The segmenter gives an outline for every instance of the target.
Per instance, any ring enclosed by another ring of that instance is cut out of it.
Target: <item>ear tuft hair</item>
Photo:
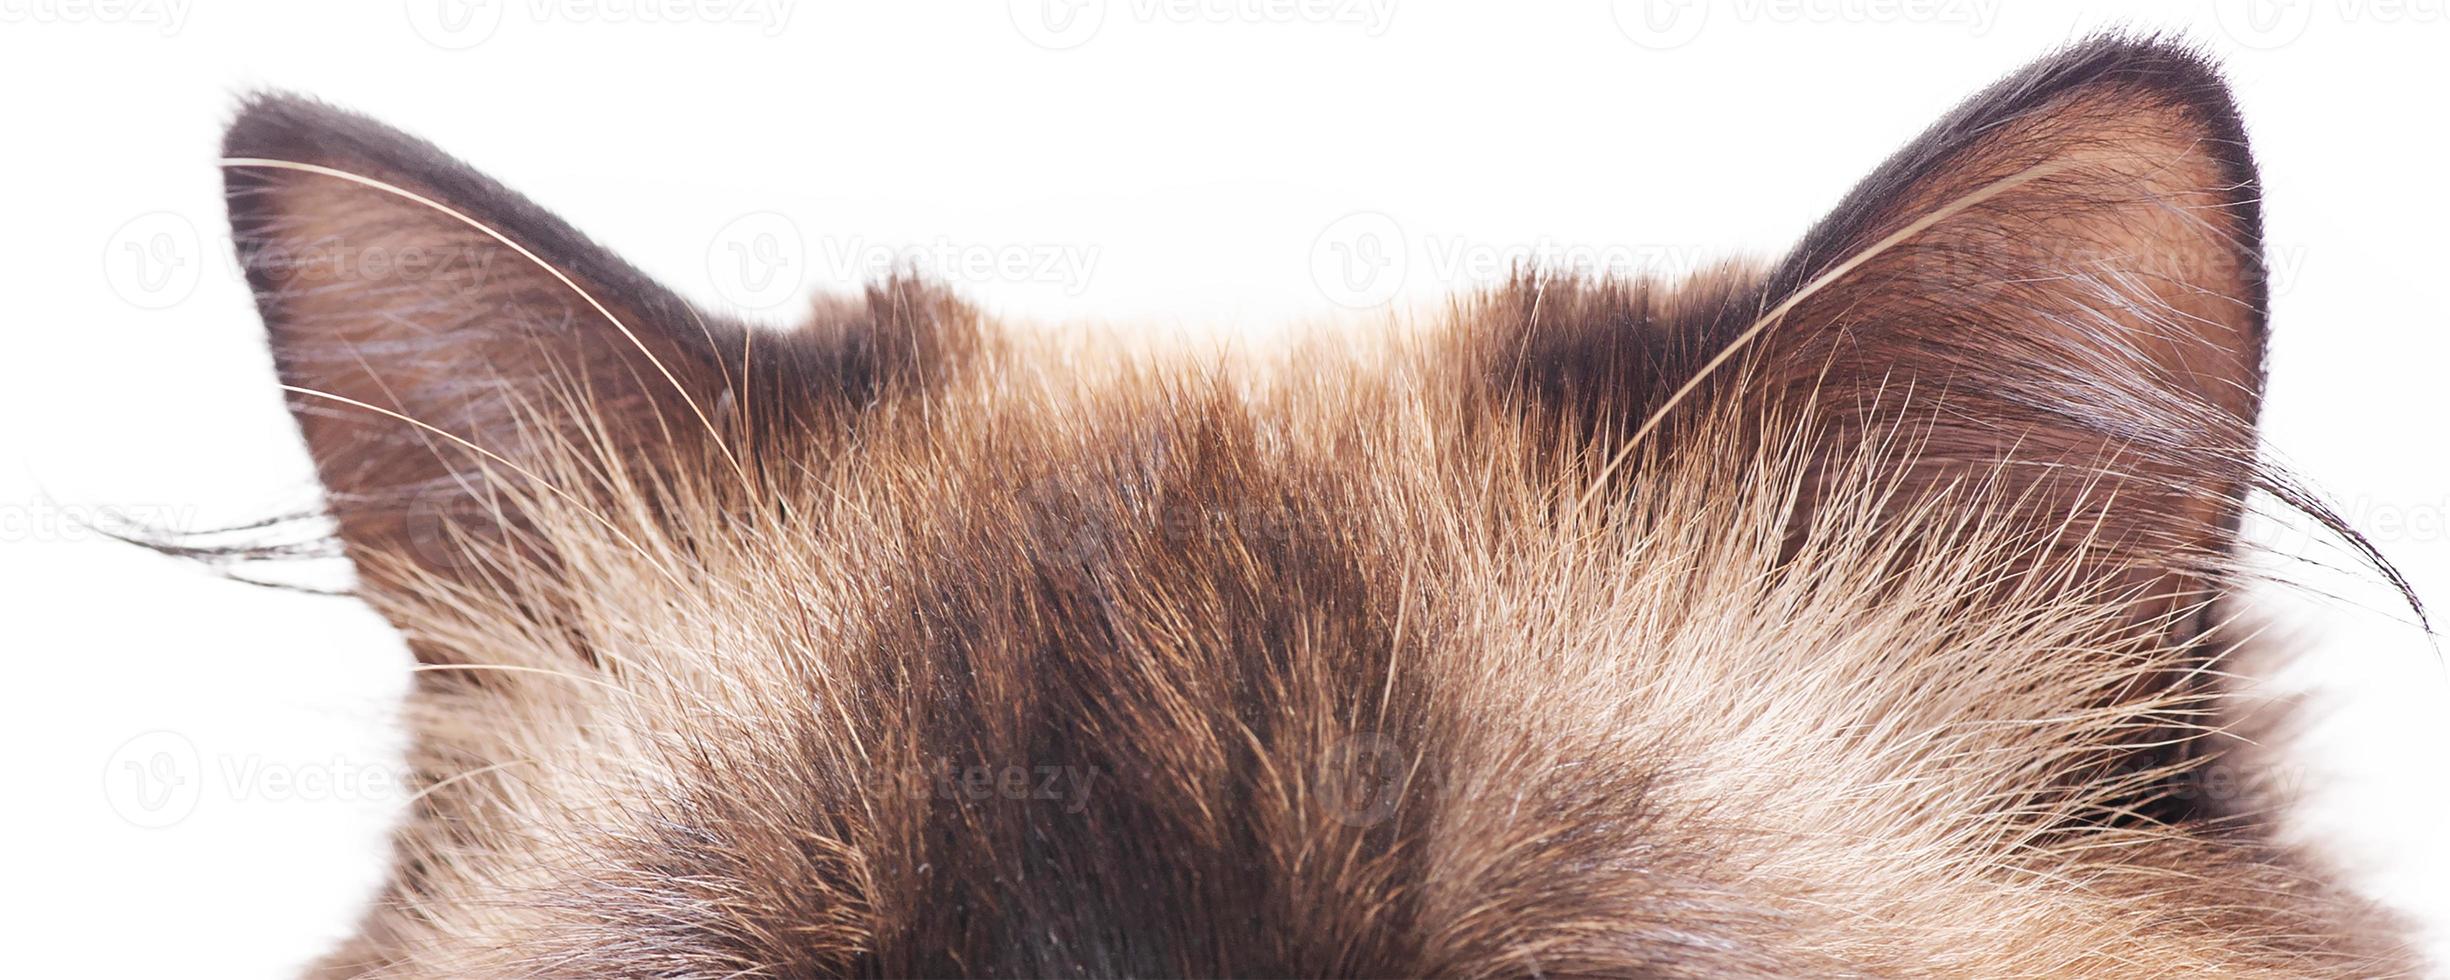
[[[246,96],[225,134],[221,149],[224,160],[276,160],[310,165],[376,178],[446,204],[505,232],[549,266],[620,295],[647,314],[686,317],[691,311],[684,301],[541,206],[422,140],[369,118],[302,95],[266,91]],[[259,168],[225,164],[225,182],[233,234],[242,263],[259,294],[268,288],[254,259],[282,240],[277,227],[285,215],[273,205],[272,192],[295,179]]]
[[[2242,267],[2241,302],[2252,313],[2253,335],[2259,346],[2267,291],[2261,261],[2260,183],[2241,116],[2215,62],[2197,47],[2162,36],[2108,34],[2070,45],[1968,98],[1860,182],[1845,203],[1811,228],[1768,283],[1771,294],[1792,293],[1818,272],[1868,244],[1873,229],[1909,220],[1895,205],[1913,198],[1915,188],[1931,184],[2003,126],[2039,119],[2072,98],[2114,98],[2132,106],[2165,112],[2188,133],[2187,145],[2216,175],[2209,184],[2222,191],[2224,210],[2237,256],[2254,260]]]
[[[888,392],[924,381],[976,347],[974,316],[929,284],[894,280],[869,289],[865,303],[837,304],[792,333],[766,332],[697,308],[553,215],[425,142],[355,114],[296,96],[268,94],[248,98],[223,143],[227,196],[236,250],[257,297],[276,364],[324,484],[340,536],[372,594],[409,588],[408,578],[490,574],[467,557],[467,539],[526,541],[519,499],[539,493],[654,497],[718,473],[734,487],[750,487],[759,456],[747,442],[835,428]],[[549,546],[527,548],[533,561],[551,561]]]

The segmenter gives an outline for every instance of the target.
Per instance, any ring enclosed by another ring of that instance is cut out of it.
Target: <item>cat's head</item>
[[[1867,179],[1784,258],[1671,283],[1523,276],[1393,337],[1335,335],[1282,355],[1122,354],[1006,332],[933,285],[893,280],[779,333],[695,308],[537,207],[416,139],[309,100],[251,100],[226,139],[231,224],[293,406],[366,597],[400,628],[422,663],[408,717],[423,787],[400,834],[396,881],[330,971],[444,976],[1161,975],[2368,975],[2402,969],[2390,929],[2272,843],[2260,812],[2203,790],[2205,772],[2237,764],[2217,738],[2235,531],[2246,493],[2272,484],[2255,457],[2266,303],[2255,172],[2226,90],[2196,54],[2116,37],[2072,47],[1976,96]]]

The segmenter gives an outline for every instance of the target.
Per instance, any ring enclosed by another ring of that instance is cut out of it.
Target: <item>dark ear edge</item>
[[[1664,422],[1640,457],[1670,453],[1691,425],[1755,403],[1793,407],[1821,393],[1820,409],[1847,431],[1898,418],[1940,428],[1934,475],[1981,473],[1998,463],[2028,461],[2070,473],[2115,473],[2123,462],[2151,467],[2133,479],[2112,477],[2120,508],[2083,510],[2116,522],[2139,510],[2190,509],[2152,521],[2196,537],[2184,556],[2226,583],[2248,492],[2260,490],[2318,522],[2396,583],[2387,562],[2316,495],[2256,454],[2269,311],[2259,181],[2238,110],[2213,62],[2193,46],[2162,37],[2110,34],[2069,45],[1977,92],[1872,171],[1787,254],[1758,276],[1718,269],[1669,290],[1645,282],[1520,281],[1493,297],[1484,321],[1524,326],[1475,333],[1469,349],[1478,387],[1538,415],[1554,412],[1602,451],[1653,422]],[[1924,233],[1844,276],[1748,345],[1736,343],[1788,298],[1952,200],[2064,155],[2062,168]],[[2149,324],[2094,305],[2081,280],[2089,262],[2143,274],[2127,284],[2161,288],[2138,305],[2184,298],[2187,274],[2199,276],[2199,319]],[[2061,480],[2036,518],[2069,517],[2087,496],[2082,482]],[[2125,216],[2158,213],[2191,238],[2159,242]],[[1934,394],[1954,402],[1950,418],[1927,411]],[[1895,401],[1906,390],[1923,392],[1922,409]],[[2199,338],[2152,331],[2200,324]]]
[[[382,179],[496,226],[547,264],[619,297],[643,316],[687,318],[693,310],[687,302],[544,208],[427,142],[359,114],[295,93],[261,91],[244,96],[220,146],[223,160],[268,159],[313,165]],[[251,287],[261,296],[274,287],[258,260],[277,219],[263,193],[278,175],[264,169],[224,164],[223,171],[233,237]]]
[[[531,470],[562,471],[552,495],[603,493],[646,502],[653,513],[691,488],[736,487],[749,496],[800,468],[811,448],[833,445],[878,399],[928,383],[977,346],[975,316],[938,286],[899,278],[870,287],[864,302],[825,302],[798,330],[764,330],[700,310],[542,208],[431,145],[367,118],[298,96],[260,94],[246,98],[222,145],[233,242],[257,303],[292,415],[317,466],[341,551],[357,561],[362,596],[415,591],[413,569],[456,578],[484,574],[504,556],[470,556],[457,541],[519,542],[518,565],[549,568],[554,549],[526,533],[530,525],[498,480],[529,494],[542,488]],[[287,554],[240,547],[208,556],[231,564]]]
[[[1909,196],[1911,188],[1931,181],[1991,131],[2046,108],[2061,97],[2083,89],[2108,86],[2150,93],[2162,101],[2186,107],[2209,137],[2198,148],[2218,164],[2229,190],[2226,208],[2242,253],[2254,260],[2245,270],[2253,340],[2259,348],[2268,332],[2268,277],[2264,262],[2260,180],[2241,115],[2218,68],[2206,54],[2186,42],[2161,36],[2111,33],[2077,42],[1974,94],[1873,170],[1838,208],[1815,224],[1766,280],[1764,294],[1772,303],[1873,243],[1892,226],[1910,218],[1882,211],[1878,205]]]
[[[2257,443],[2268,319],[2259,182],[2238,112],[2219,73],[2200,52],[2178,41],[2108,34],[2059,51],[1972,96],[1866,177],[1767,277],[1763,308],[1795,304],[1795,322],[1761,347],[1767,390],[1793,393],[1830,385],[1842,395],[1827,417],[1854,442],[1893,422],[1926,439],[1901,466],[1935,487],[1994,472],[2024,495],[2017,520],[2049,540],[2088,527],[2087,564],[2141,594],[2167,594],[2138,608],[2177,612],[2226,581],[2249,492],[2272,484]]]
[[[2203,134],[2193,148],[2217,168],[2223,196],[2220,211],[2237,255],[2239,323],[2252,350],[2251,397],[2239,422],[2255,424],[2266,377],[2270,310],[2269,268],[2264,252],[2263,191],[2243,117],[2215,59],[2191,41],[2165,34],[2112,31],[2075,42],[1971,95],[1860,181],[1842,204],[1815,224],[1763,279],[1756,306],[1734,307],[1698,326],[1709,350],[1719,350],[1761,310],[1766,310],[1913,217],[1882,211],[1879,204],[1908,197],[1910,187],[1933,181],[1995,131],[2046,110],[2065,97],[2083,90],[2117,89],[2182,109],[2192,126]],[[2426,606],[2400,570],[2371,541],[2306,483],[2266,461],[2247,469],[2248,489],[2270,495],[2284,510],[2300,514],[2331,535],[2391,585],[2429,636],[2433,630]],[[2234,537],[2244,519],[2242,508],[2222,522],[2224,534]]]
[[[612,302],[642,330],[666,324],[652,339],[662,356],[681,355],[710,375],[739,379],[757,401],[734,407],[775,425],[831,417],[844,405],[866,405],[892,389],[926,381],[981,349],[976,312],[942,285],[903,274],[871,285],[854,302],[820,299],[812,316],[793,329],[763,330],[700,309],[551,212],[430,143],[363,115],[300,94],[262,90],[244,95],[220,146],[234,248],[281,357],[275,274],[281,257],[265,255],[280,221],[271,191],[297,172],[227,163],[244,159],[281,160],[373,177],[448,206],[505,234],[543,262]]]
[[[2224,221],[2236,247],[2244,340],[2253,346],[2252,382],[2259,402],[2269,312],[2259,182],[2239,112],[2212,60],[2187,43],[2160,36],[2111,33],[2070,44],[1973,94],[1864,177],[1788,251],[1758,273],[1732,267],[1708,270],[1670,291],[1645,282],[1515,281],[1486,302],[1518,309],[1507,322],[1530,323],[1530,336],[1491,335],[1474,354],[1486,387],[1536,395],[1526,404],[1545,405],[1581,418],[1601,439],[1633,431],[1661,409],[1669,392],[1731,349],[1764,313],[1922,214],[1897,207],[1916,198],[1916,189],[1940,184],[1995,131],[2052,109],[2073,93],[2113,89],[2179,108],[2208,136],[2198,144],[2225,184]],[[1777,357],[1758,348],[1792,345],[1794,325],[1780,325],[1779,337],[1757,345],[1705,379],[1686,406],[1724,402],[1744,388],[1734,369],[1741,363]],[[1687,406],[1664,420],[1677,425],[1693,412]]]

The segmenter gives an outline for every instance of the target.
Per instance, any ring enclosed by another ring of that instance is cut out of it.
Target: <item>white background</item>
[[[277,396],[251,303],[230,267],[213,150],[239,92],[268,85],[314,94],[428,137],[536,198],[690,297],[782,322],[814,291],[847,289],[893,261],[918,261],[991,308],[1033,321],[1268,332],[1299,321],[1369,321],[1347,304],[1421,303],[1490,278],[1520,254],[1671,275],[1713,255],[1779,250],[1869,168],[1962,96],[2057,44],[2108,23],[2181,30],[2226,59],[2264,170],[2278,292],[2269,440],[2450,610],[2450,476],[2438,425],[2449,411],[2442,94],[2450,91],[2450,0],[2201,0],[2128,9],[1960,0],[1698,0],[1654,5],[1242,0],[976,3],[585,4],[514,0],[192,5],[190,0],[0,0],[0,79],[6,82],[0,253],[14,307],[0,367],[0,717],[10,851],[1,921],[18,975],[263,976],[290,973],[345,932],[381,875],[398,740],[387,721],[410,662],[382,624],[354,603],[241,586],[85,531],[105,509],[177,528],[225,525],[313,503],[311,473]],[[2444,671],[2371,578],[2290,563],[2289,574],[2345,601],[2284,600],[2314,652],[2281,681],[2316,692],[2298,831],[2355,866],[2375,893],[2450,923]],[[2343,564],[2318,542],[2275,530],[2284,551]]]

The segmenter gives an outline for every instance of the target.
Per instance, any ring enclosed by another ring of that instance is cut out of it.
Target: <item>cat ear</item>
[[[2023,502],[2016,519],[2062,541],[2083,540],[2086,554],[2156,599],[2152,611],[2176,610],[2228,554],[2245,493],[2256,483],[2255,422],[2262,386],[2266,300],[2257,178],[2237,112],[2216,72],[2196,53],[2164,43],[2113,38],[2086,43],[2025,70],[1971,99],[1867,178],[1770,273],[1758,309],[1759,342],[1738,385],[1744,398],[1814,407],[1833,461],[1891,433],[1914,446],[1904,474],[1911,488],[1996,481]]]
[[[593,439],[613,453],[695,454],[715,445],[730,371],[722,352],[744,339],[739,326],[705,316],[542,209],[421,141],[359,116],[292,96],[250,100],[224,137],[223,164],[231,227],[240,263],[252,285],[291,408],[321,475],[340,535],[365,575],[381,579],[397,558],[432,571],[454,571],[464,553],[456,534],[508,532],[496,481],[530,478],[543,446]]]
[[[934,322],[959,315],[931,290],[901,282],[871,290],[868,304],[839,303],[796,332],[759,331],[695,308],[549,213],[426,143],[365,118],[298,97],[262,96],[248,102],[226,134],[223,164],[231,226],[240,262],[254,290],[290,405],[326,487],[328,506],[368,588],[379,593],[416,572],[475,575],[466,539],[521,535],[517,500],[548,492],[594,498],[615,483],[649,496],[687,478],[745,481],[756,473],[757,447],[749,443],[868,402],[905,363],[934,352]]]

